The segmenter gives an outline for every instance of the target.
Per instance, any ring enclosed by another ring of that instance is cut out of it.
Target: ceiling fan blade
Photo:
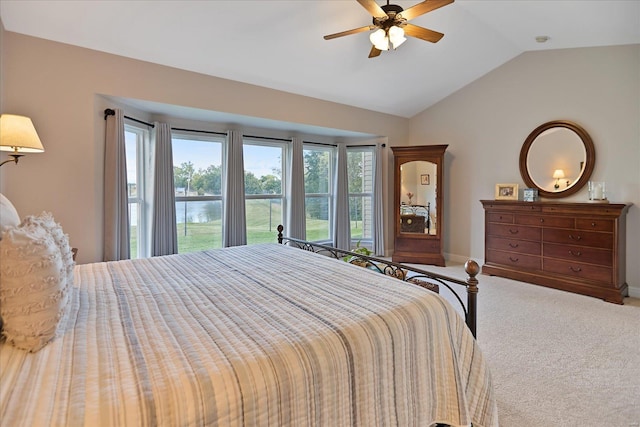
[[[388,16],[385,11],[373,0],[357,0],[373,17],[380,18],[384,18]]]
[[[372,46],[372,48],[368,56],[368,58],[372,58],[376,57],[380,55],[382,51],[378,49],[374,46]]]
[[[454,0],[426,0],[401,12],[400,14],[404,19],[409,20],[426,13],[442,7],[454,2]]]
[[[372,29],[376,27],[372,25],[368,26],[366,26],[341,32],[324,36],[324,39],[327,40],[358,33],[371,30]]]
[[[427,41],[434,43],[438,42],[445,34],[438,32],[421,27],[414,25],[410,24],[406,24],[404,27],[405,35],[415,37]]]

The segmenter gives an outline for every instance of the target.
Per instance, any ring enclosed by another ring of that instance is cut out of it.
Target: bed
[[[498,420],[490,373],[481,351],[464,319],[442,296],[387,275],[286,245],[273,243],[135,260],[75,265],[64,314],[60,319],[55,338],[34,354],[0,342],[0,419],[5,426],[357,426],[427,426],[438,423],[454,426],[498,426]]]

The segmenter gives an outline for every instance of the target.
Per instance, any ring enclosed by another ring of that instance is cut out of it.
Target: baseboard
[[[629,297],[640,298],[640,287],[637,287],[629,286],[628,290],[629,294]]]
[[[470,258],[467,256],[455,254],[448,253],[444,253],[445,261],[446,259],[447,264],[463,264],[467,262]],[[482,265],[483,261],[482,259],[473,259],[480,265]]]

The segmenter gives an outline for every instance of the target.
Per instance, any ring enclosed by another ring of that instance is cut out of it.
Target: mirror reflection
[[[557,198],[567,197],[576,193],[587,183],[593,171],[595,163],[595,148],[590,136],[582,127],[575,123],[561,120],[544,123],[532,131],[526,139],[521,149],[519,161],[520,172],[526,186],[538,189],[540,197]]]
[[[569,129],[561,127],[555,127],[542,132],[532,143],[527,156],[527,168],[531,178],[537,187],[549,192],[562,192],[576,184],[583,173],[586,159],[586,151],[581,139],[576,133]]]
[[[437,174],[437,164],[427,161],[412,161],[404,163],[400,167],[400,216],[401,226],[400,231],[403,233],[416,233],[433,235],[437,234],[436,219],[436,196]]]

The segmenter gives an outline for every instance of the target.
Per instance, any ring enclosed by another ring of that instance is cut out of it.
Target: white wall
[[[32,118],[46,151],[23,158],[18,165],[5,165],[0,171],[0,189],[15,205],[22,216],[49,210],[69,234],[72,245],[79,248],[79,263],[100,261],[102,257],[102,199],[104,126],[103,111],[106,105],[99,95],[146,100],[161,103],[371,134],[388,137],[389,145],[406,145],[408,140],[408,119],[208,76],[8,32],[2,32],[2,112],[25,115]],[[388,154],[384,169],[388,169],[393,156],[388,148]],[[393,187],[387,182],[385,201]],[[392,226],[387,217],[387,231]]]
[[[614,202],[633,202],[627,217],[627,281],[634,295],[640,296],[640,125],[640,45],[528,52],[510,61],[411,119],[410,124],[410,139],[412,144],[449,144],[446,158],[445,197],[445,233],[444,250],[452,258],[484,258],[484,213],[479,199],[494,199],[494,183],[524,183],[520,175],[518,163],[520,149],[526,138],[538,125],[553,120],[569,120],[581,125],[592,137],[596,151],[596,162],[592,180],[606,182],[608,199]],[[586,187],[573,196],[562,201],[586,201],[588,196]]]

